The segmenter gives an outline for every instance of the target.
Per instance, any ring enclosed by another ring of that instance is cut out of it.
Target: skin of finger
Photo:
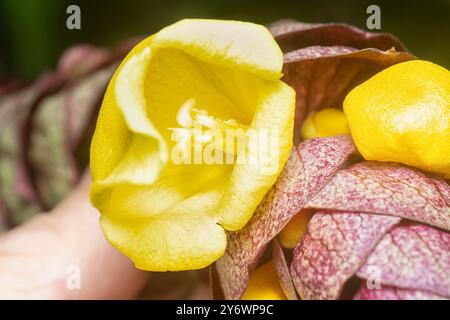
[[[5,234],[0,237],[0,298],[43,299],[129,299],[135,297],[147,282],[149,273],[136,269],[131,261],[110,245],[105,239],[100,229],[99,222],[99,213],[90,204],[88,196],[89,184],[89,177],[85,177],[78,187],[59,205],[50,213],[38,215],[27,223]]]

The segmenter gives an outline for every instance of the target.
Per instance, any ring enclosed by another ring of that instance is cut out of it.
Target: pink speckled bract
[[[374,269],[379,273],[381,283],[399,288],[423,290],[445,297],[450,297],[450,234],[441,230],[425,225],[411,225],[407,226],[397,226],[385,235],[368,258],[357,274],[359,277],[366,278],[370,277]]]
[[[280,284],[288,299],[390,299],[395,300],[418,299],[450,299],[450,188],[448,182],[434,175],[395,163],[364,161],[356,150],[350,135],[302,140],[300,133],[303,122],[309,113],[325,108],[341,109],[344,98],[352,89],[378,72],[394,64],[415,59],[396,37],[389,34],[368,32],[343,24],[310,24],[291,21],[281,21],[268,26],[284,53],[283,80],[296,91],[296,108],[294,130],[294,148],[278,180],[265,197],[246,226],[239,231],[228,233],[228,246],[223,257],[215,263],[216,283],[225,299],[239,299],[245,290],[251,273],[257,266],[261,257],[271,255],[275,262]],[[293,250],[283,248],[275,237],[303,207],[315,213],[308,224],[307,231]],[[353,286],[360,283],[359,289]]]
[[[275,238],[273,242],[273,256],[275,263],[276,270],[279,278],[280,284],[284,293],[289,300],[296,300],[298,299],[297,295],[292,279],[290,272],[284,253],[283,249],[279,241]]]
[[[393,215],[425,223],[448,230],[450,230],[450,201],[448,184],[444,180],[430,176],[416,170],[393,163],[383,163],[366,161],[356,164],[350,168],[339,171],[336,175],[313,199],[308,202],[307,207],[340,210],[357,211]]]
[[[374,288],[370,289],[366,287],[365,281],[362,280],[361,287],[355,295],[353,299],[356,300],[446,300],[446,298],[440,296],[426,291],[415,290],[405,289],[401,289],[393,287],[386,287]]]
[[[294,251],[294,256],[291,268],[292,277],[296,288],[302,299],[337,299],[346,281],[357,272],[371,251],[388,230],[400,221],[398,217],[381,216],[352,212],[320,212],[313,217],[308,226],[308,231]]]
[[[227,249],[223,257],[216,262],[216,266],[221,282],[225,297],[229,299],[236,299],[240,298],[246,287],[249,277],[249,273],[255,266],[267,245],[282,229],[293,216],[300,211],[307,201],[313,197],[334,175],[340,166],[342,166],[354,150],[354,144],[349,136],[338,136],[327,138],[319,138],[306,141],[294,148],[278,180],[274,186],[267,194],[246,226],[238,232],[229,232]]]

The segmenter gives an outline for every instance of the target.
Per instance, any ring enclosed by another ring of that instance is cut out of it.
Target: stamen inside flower
[[[236,148],[233,140],[237,137],[241,137],[246,131],[248,127],[233,119],[224,120],[216,118],[209,114],[206,110],[202,109],[196,108],[196,102],[195,98],[189,98],[179,109],[176,116],[177,123],[182,127],[180,128],[171,129],[179,135],[177,140],[186,144],[186,150],[193,137],[194,143],[199,143],[204,147],[214,142],[215,151],[216,149],[228,154],[237,155],[238,148]],[[231,142],[233,142],[233,147],[230,148]],[[238,132],[242,134],[235,134]],[[223,139],[220,141],[217,139]]]

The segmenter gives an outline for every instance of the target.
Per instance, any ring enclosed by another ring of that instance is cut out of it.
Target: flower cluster
[[[341,109],[345,97],[352,89],[378,72],[394,64],[414,59],[397,39],[387,34],[370,34],[349,26],[338,24],[313,25],[287,21],[273,25],[271,31],[285,52],[284,80],[296,90],[295,146],[276,184],[268,193],[249,222],[241,231],[228,233],[229,243],[225,255],[215,263],[214,282],[216,296],[230,299],[249,298],[255,299],[267,296],[267,292],[274,292],[273,298],[282,290],[285,299],[442,299],[450,297],[450,186],[441,178],[412,168],[389,162],[365,161],[356,149],[350,135],[306,139],[302,134],[305,119],[312,113],[329,108]],[[253,280],[253,273],[257,278],[261,262],[273,259],[279,283],[257,285]]]

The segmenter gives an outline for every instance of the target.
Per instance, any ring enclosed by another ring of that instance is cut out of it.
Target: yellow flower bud
[[[287,299],[285,295],[282,290],[278,277],[276,270],[274,261],[270,259],[270,261],[261,266],[257,268],[251,273],[249,282],[245,291],[242,297],[242,300],[285,300]]]
[[[283,247],[291,249],[295,247],[299,242],[307,230],[307,226],[314,213],[314,210],[307,209],[303,209],[293,217],[278,235],[279,240]]]
[[[350,132],[345,115],[342,111],[332,108],[327,108],[318,111],[310,113],[304,122],[301,129],[301,134],[304,139],[309,139],[317,137],[324,137],[345,134],[349,134]]]

